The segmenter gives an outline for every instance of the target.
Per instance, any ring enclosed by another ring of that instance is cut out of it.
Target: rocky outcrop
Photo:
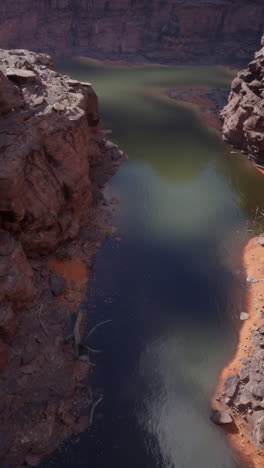
[[[93,254],[105,236],[111,232],[102,189],[117,169],[125,154],[117,146],[106,139],[107,132],[101,131],[98,109],[97,97],[90,83],[83,83],[58,74],[50,57],[44,54],[37,54],[24,50],[0,51],[0,308],[0,464],[2,468],[38,465],[43,456],[56,449],[63,440],[74,432],[85,430],[92,422],[94,399],[87,378],[91,364],[88,349],[82,342],[82,333],[85,327],[86,311],[81,308],[86,294],[88,276]]]
[[[38,0],[37,9],[35,0],[24,0],[20,2],[13,0],[2,0],[0,6],[0,43],[2,47],[9,48],[21,47],[50,53],[57,57],[77,55],[87,55],[111,58],[140,59],[179,63],[218,63],[247,60],[255,50],[264,28],[264,6],[262,0],[168,0],[164,1],[156,0],[149,1],[115,0]]]
[[[91,171],[94,165],[101,161],[104,148],[103,138],[98,129],[99,118],[96,94],[89,83],[82,83],[62,77],[53,69],[46,66],[52,66],[50,59],[46,56],[20,51],[5,52],[0,50],[0,69],[6,77],[1,79],[2,110],[0,132],[1,169],[0,178],[0,217],[3,228],[13,232],[20,241],[27,252],[47,252],[54,249],[60,242],[76,237],[87,216],[93,198],[92,177]]]
[[[256,53],[253,61],[249,63],[248,68],[239,73],[232,83],[232,88],[228,104],[223,110],[221,114],[223,121],[223,134],[224,140],[236,147],[246,152],[253,161],[264,167],[264,112],[263,108],[264,100],[264,46],[260,51]],[[262,45],[264,45],[264,36],[262,40]]]
[[[252,466],[252,468],[262,468],[264,457],[264,338],[264,250],[263,235],[250,240],[245,248],[243,258],[247,281],[245,310],[238,315],[241,325],[236,352],[234,356],[221,373],[216,393],[212,401],[212,419],[215,423],[224,425],[232,445],[240,454],[246,466]]]

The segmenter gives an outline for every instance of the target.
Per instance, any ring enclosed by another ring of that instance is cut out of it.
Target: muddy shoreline
[[[166,93],[170,98],[174,99],[179,102],[184,102],[192,104],[198,107],[208,124],[217,130],[221,130],[221,122],[219,116],[221,110],[226,103],[228,98],[229,93],[229,89],[225,88],[219,89],[176,89],[170,90]]]

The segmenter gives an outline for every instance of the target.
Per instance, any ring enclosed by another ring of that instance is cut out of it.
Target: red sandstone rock
[[[96,94],[90,85],[71,80],[58,74],[50,57],[22,50],[0,51],[0,299],[0,468],[14,468],[27,465],[37,466],[43,457],[53,451],[73,432],[84,430],[92,403],[92,396],[88,386],[81,383],[87,380],[90,367],[89,357],[79,356],[83,328],[77,327],[79,343],[66,339],[72,332],[69,311],[61,294],[68,289],[73,296],[74,308],[78,309],[85,295],[88,273],[83,261],[82,245],[86,244],[91,256],[95,251],[96,243],[101,242],[107,233],[108,217],[103,211],[104,197],[100,190],[116,171],[118,165],[124,158],[124,153],[105,139],[106,135],[100,129]],[[53,273],[48,265],[57,246],[56,254],[68,259],[77,255],[77,262],[83,266],[83,277],[75,279],[77,270],[73,269],[71,281],[66,281]]]
[[[264,112],[263,108],[264,100],[264,47],[260,51],[255,54],[255,59],[251,62],[246,70],[241,71],[232,83],[232,88],[228,104],[223,110],[221,114],[223,121],[223,136],[226,141],[243,150],[258,164],[264,165]]]
[[[49,0],[38,0],[38,7],[36,8],[35,0],[24,0],[20,3],[15,0],[1,0],[0,7],[0,43],[2,47],[9,48],[23,47],[49,53],[55,56],[90,55],[117,58],[141,57],[168,62],[198,62],[218,63],[248,59],[256,48],[264,27],[264,6],[262,0],[169,0],[161,2],[157,0],[143,0],[139,1],[123,0],[99,0],[92,2],[85,0]]]
[[[0,150],[4,157],[0,159],[1,166],[0,177],[0,218],[4,228],[14,233],[20,240],[26,252],[47,252],[53,250],[63,241],[75,238],[86,221],[93,199],[91,173],[91,167],[101,161],[104,153],[103,140],[98,126],[99,120],[97,97],[91,86],[76,82],[73,87],[72,80],[65,79],[55,71],[43,65],[43,60],[52,65],[51,59],[43,54],[35,54],[25,51],[15,51],[7,52],[0,49],[0,69],[9,79],[3,78],[3,86],[16,94],[18,105],[24,102],[24,108],[11,110],[13,106],[5,92],[5,114],[0,115]],[[119,151],[115,149],[115,154],[120,158]]]

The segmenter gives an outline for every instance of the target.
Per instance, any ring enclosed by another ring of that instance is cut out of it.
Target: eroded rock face
[[[21,50],[8,52],[0,49],[0,69],[2,73],[0,93],[4,110],[0,117],[0,218],[2,227],[12,232],[21,242],[26,252],[46,253],[54,249],[60,242],[76,237],[87,216],[93,198],[91,168],[101,160],[104,151],[102,137],[98,126],[99,120],[97,97],[90,84],[77,82],[61,76],[54,70],[45,65],[53,66],[51,59],[43,54],[35,54]]]
[[[49,53],[55,56],[87,55],[117,58],[133,58],[138,57],[167,62],[221,63],[230,61],[247,60],[257,47],[258,42],[264,28],[264,6],[262,0],[169,0],[165,1],[155,0],[132,1],[128,0],[99,0],[95,1],[85,0],[38,0],[38,9],[34,0],[25,0],[19,3],[15,0],[2,0],[0,6],[0,43],[2,47],[11,48],[21,47]]]
[[[90,84],[80,82],[58,74],[50,57],[23,50],[7,51],[0,49],[0,442],[0,468],[38,465],[44,456],[56,449],[64,439],[89,427],[92,419],[89,415],[96,396],[91,391],[88,379],[90,359],[81,342],[86,322],[86,308],[82,304],[85,298],[89,267],[96,249],[111,231],[102,188],[116,171],[125,154],[114,144],[106,139],[107,132],[100,130],[97,98]],[[52,270],[59,264],[66,278]]]
[[[248,68],[239,73],[232,83],[232,88],[228,104],[223,110],[221,114],[223,121],[223,138],[234,146],[245,151],[257,164],[264,165],[264,111],[263,107],[264,101],[264,47],[260,51],[256,53],[253,61],[249,63]],[[264,44],[264,38],[261,42]]]

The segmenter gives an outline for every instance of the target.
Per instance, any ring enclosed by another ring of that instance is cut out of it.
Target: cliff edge
[[[233,80],[228,104],[223,110],[221,114],[223,121],[223,139],[235,147],[243,150],[256,164],[264,167],[264,111],[263,107],[264,99],[264,47],[260,51],[255,54],[254,60],[249,63],[248,68],[240,72],[237,77]],[[261,43],[264,46],[264,36]]]
[[[106,133],[100,127],[97,97],[90,83],[83,83],[58,74],[51,58],[44,54],[37,54],[24,50],[1,50],[0,55],[0,310],[0,463],[2,468],[22,466],[37,466],[43,457],[57,448],[64,439],[72,434],[87,429],[92,422],[93,407],[96,396],[91,391],[88,378],[91,367],[89,348],[82,340],[82,333],[85,328],[87,311],[84,302],[89,274],[93,261],[93,255],[106,235],[110,235],[112,230],[102,190],[125,157],[115,144],[106,139]]]

